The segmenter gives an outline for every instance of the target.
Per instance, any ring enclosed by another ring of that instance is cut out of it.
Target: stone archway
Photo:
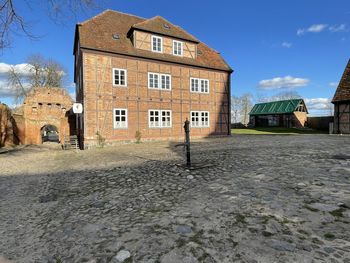
[[[47,142],[55,142],[59,143],[59,133],[57,127],[53,125],[49,124],[45,125],[44,125],[40,130],[42,141],[42,143]]]

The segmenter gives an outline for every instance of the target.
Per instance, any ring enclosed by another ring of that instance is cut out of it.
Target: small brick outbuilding
[[[16,123],[17,135],[21,144],[41,144],[47,138],[48,132],[54,133],[57,137],[57,141],[63,142],[65,138],[70,135],[72,128],[69,121],[71,109],[73,104],[72,100],[65,89],[59,88],[45,88],[39,87],[33,89],[26,97],[21,107],[13,114]]]

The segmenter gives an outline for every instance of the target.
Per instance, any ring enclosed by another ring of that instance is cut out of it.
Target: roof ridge
[[[103,15],[108,12],[110,12],[124,15],[131,16],[137,18],[145,20],[141,22],[143,22],[149,20],[146,18],[142,17],[131,14],[118,11],[110,9],[107,9],[102,12],[94,16],[93,17],[82,22],[77,23],[77,24],[82,25]]]
[[[304,100],[301,98],[294,98],[296,99],[291,99],[277,100],[265,102],[261,102],[255,104],[257,105],[262,104],[272,103],[279,102],[289,101],[300,100]]]

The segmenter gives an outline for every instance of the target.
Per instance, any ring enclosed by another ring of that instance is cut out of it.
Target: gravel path
[[[192,145],[192,155],[195,163],[206,168],[189,170],[180,165],[184,162],[183,147],[177,147],[178,142],[159,142],[121,145],[114,147],[84,151],[62,151],[54,147],[32,146],[0,155],[0,255],[15,262],[122,262],[175,263],[189,262],[350,262],[350,137],[319,135],[273,136],[238,135],[229,138],[195,141]]]

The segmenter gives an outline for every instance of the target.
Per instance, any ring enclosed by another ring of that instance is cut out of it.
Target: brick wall
[[[176,64],[155,62],[148,60],[136,59],[83,51],[83,80],[84,124],[83,129],[85,148],[96,143],[96,132],[98,132],[105,138],[107,143],[123,140],[134,140],[136,131],[140,131],[143,139],[183,138],[183,123],[186,118],[190,119],[190,111],[210,111],[210,128],[191,128],[191,137],[202,137],[212,135],[227,135],[229,131],[229,117],[228,113],[229,101],[229,73],[211,70],[200,69],[188,66],[181,66]],[[172,110],[172,128],[149,128],[148,119],[148,109]],[[154,90],[148,88],[148,72],[170,74],[171,76],[172,87],[170,91],[164,90]],[[122,108],[128,110],[128,129],[113,129],[113,108]],[[209,94],[190,92],[190,77],[209,79]],[[117,87],[112,85],[112,68],[127,69],[127,87]]]
[[[295,112],[293,113],[294,115],[295,120],[294,124],[295,122],[295,127],[297,128],[301,128],[305,127],[305,124],[307,120],[307,113],[305,112]]]
[[[34,88],[26,97],[21,108],[21,112],[17,112],[14,116],[17,124],[17,136],[23,144],[41,144],[42,140],[41,129],[46,125],[52,125],[56,127],[58,131],[60,141],[63,142],[65,137],[70,135],[70,128],[68,120],[68,115],[72,105],[72,100],[64,89],[58,88]]]

